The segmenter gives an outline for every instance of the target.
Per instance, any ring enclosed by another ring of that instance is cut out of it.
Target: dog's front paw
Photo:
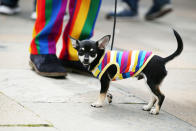
[[[156,115],[159,114],[159,110],[155,109],[157,108],[153,108],[150,110],[150,114]]]
[[[145,111],[150,111],[151,107],[148,105],[144,105],[142,109]]]
[[[112,94],[108,93],[107,95],[108,103],[112,103],[112,98],[113,98]]]
[[[91,106],[97,108],[103,107],[103,104],[96,102],[94,103],[92,103]]]

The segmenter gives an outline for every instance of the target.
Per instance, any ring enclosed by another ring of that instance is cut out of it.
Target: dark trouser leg
[[[161,7],[163,5],[171,3],[171,1],[169,0],[153,0],[153,2],[154,6]]]
[[[153,4],[152,6],[146,14],[145,18],[147,19],[145,20],[153,20],[157,18],[161,17],[167,14],[172,11],[172,8],[170,4],[172,2],[169,0],[153,0]]]
[[[123,2],[126,2],[132,11],[138,12],[138,1],[140,0],[123,0]]]
[[[18,1],[20,0],[1,0],[1,4],[11,7],[16,7],[18,5]]]
[[[34,0],[34,6],[33,4],[34,8],[33,6],[33,11],[36,11],[36,8],[37,0]]]

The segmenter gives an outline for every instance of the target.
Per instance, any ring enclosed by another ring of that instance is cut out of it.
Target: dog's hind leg
[[[156,99],[155,108],[152,108],[150,111],[150,113],[155,115],[158,114],[162,104],[164,100],[165,96],[160,92],[159,85],[154,84],[153,81],[147,80],[147,83],[151,89],[151,90],[153,94]]]
[[[148,85],[148,83],[147,85],[149,88],[150,90],[151,98],[147,105],[144,105],[142,109],[145,111],[150,111],[151,109],[154,105],[156,101],[156,100],[155,96],[154,96],[152,91],[150,87]],[[142,75],[144,79],[145,77],[146,83],[147,83],[147,78],[146,75],[145,75],[142,73],[141,72],[141,77]]]

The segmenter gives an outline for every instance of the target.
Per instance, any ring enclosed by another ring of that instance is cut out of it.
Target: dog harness
[[[115,75],[112,79],[113,81],[126,78],[133,77],[137,76],[144,68],[153,56],[152,52],[148,52],[140,50],[133,50],[128,51],[109,51],[105,53],[104,54],[101,58],[99,62],[92,71],[93,75],[99,79],[101,79],[104,73],[111,65],[115,65],[117,69],[117,71]]]

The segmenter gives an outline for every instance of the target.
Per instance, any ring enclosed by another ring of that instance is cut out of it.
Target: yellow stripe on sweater
[[[136,50],[135,58],[134,65],[132,69],[132,72],[136,72],[135,71],[138,61],[139,49],[137,52]]]
[[[111,62],[116,62],[116,60],[117,52],[115,51],[113,51],[113,61]]]
[[[151,60],[154,55],[155,54],[151,54],[147,59],[146,61],[142,66],[132,77],[134,77],[138,75],[146,66],[150,60]]]

